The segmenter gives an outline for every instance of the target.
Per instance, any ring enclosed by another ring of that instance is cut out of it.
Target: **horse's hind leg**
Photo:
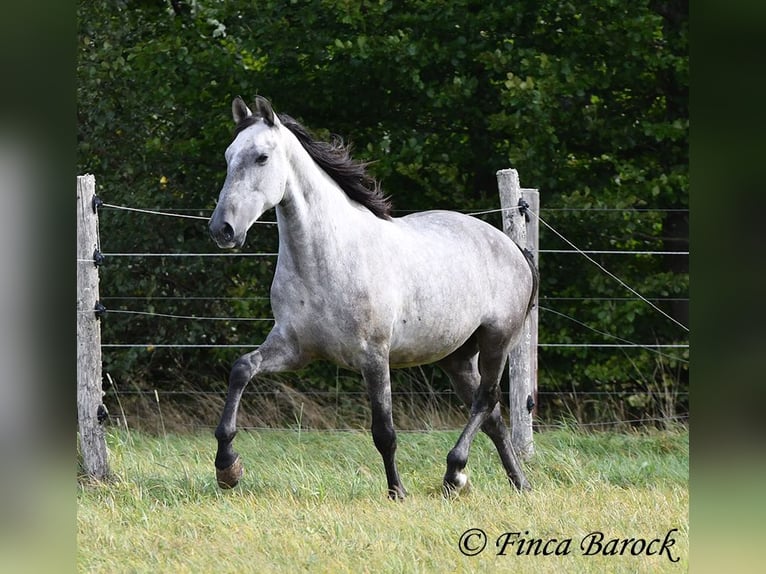
[[[472,440],[479,428],[490,437],[498,451],[507,476],[512,485],[520,489],[528,489],[529,485],[513,448],[509,431],[502,418],[499,402],[499,382],[506,354],[500,356],[499,367],[497,367],[498,357],[487,357],[491,353],[484,352],[482,366],[485,377],[480,374],[479,363],[479,347],[476,335],[455,352],[438,363],[448,375],[458,395],[471,410],[471,417],[457,444],[448,455],[448,467],[444,479],[445,492],[459,491],[468,481],[463,471],[466,464]],[[497,375],[492,374],[497,369]]]
[[[510,433],[502,418],[500,405],[496,403],[495,407],[487,420],[481,428],[491,439],[496,447],[509,480],[512,485],[520,490],[529,490],[531,487],[522,470],[520,462],[513,447]]]
[[[304,363],[295,347],[277,332],[272,331],[262,345],[257,350],[242,356],[234,364],[230,373],[228,390],[224,409],[219,423],[215,431],[218,447],[215,459],[216,474],[218,483],[221,488],[234,488],[243,474],[243,469],[240,457],[232,447],[232,442],[236,433],[236,417],[240,401],[245,388],[251,379],[259,374],[271,373],[297,369]]]
[[[400,500],[406,498],[406,492],[401,482],[395,460],[395,454],[397,446],[396,435],[393,422],[389,365],[387,359],[381,358],[375,358],[368,361],[362,371],[363,377],[366,383],[372,411],[372,424],[371,429],[374,443],[382,457],[386,475],[389,499]]]
[[[472,407],[473,398],[478,387],[480,378],[478,370],[478,346],[474,335],[461,347],[453,353],[437,363],[449,377],[454,389],[460,398],[469,409]],[[467,463],[468,449],[461,456],[461,460],[457,460],[452,450],[448,458],[448,467],[443,483],[445,494],[456,492],[467,486],[469,480],[463,471]]]

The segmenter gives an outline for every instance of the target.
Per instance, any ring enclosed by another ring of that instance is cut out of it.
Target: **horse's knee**
[[[229,377],[229,386],[238,387],[246,385],[254,375],[253,365],[247,357],[240,357],[232,366]]]

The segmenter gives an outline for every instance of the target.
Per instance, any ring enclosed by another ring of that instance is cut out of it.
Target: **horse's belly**
[[[399,325],[395,326],[391,342],[389,354],[389,362],[392,367],[398,368],[433,363],[444,358],[462,346],[474,332],[478,328],[478,324],[473,321],[465,324],[451,320],[442,324],[436,324],[432,321],[424,321],[422,317],[416,317],[408,319],[404,318],[399,320]]]

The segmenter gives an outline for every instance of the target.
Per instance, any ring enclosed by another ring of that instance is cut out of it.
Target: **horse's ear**
[[[265,98],[261,96],[256,96],[254,104],[256,114],[262,117],[268,126],[273,127],[275,122],[275,115],[270,102]]]
[[[251,111],[245,103],[243,99],[238,96],[233,100],[232,105],[232,115],[235,123],[239,123],[243,120],[253,115]]]

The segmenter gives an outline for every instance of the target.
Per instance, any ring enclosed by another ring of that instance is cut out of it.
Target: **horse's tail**
[[[527,249],[522,247],[517,245],[522,252],[530,268],[532,275],[533,284],[532,286],[532,290],[526,311],[525,316],[528,316],[534,305],[534,302],[537,296],[539,287],[539,271],[535,263],[533,253]]]

